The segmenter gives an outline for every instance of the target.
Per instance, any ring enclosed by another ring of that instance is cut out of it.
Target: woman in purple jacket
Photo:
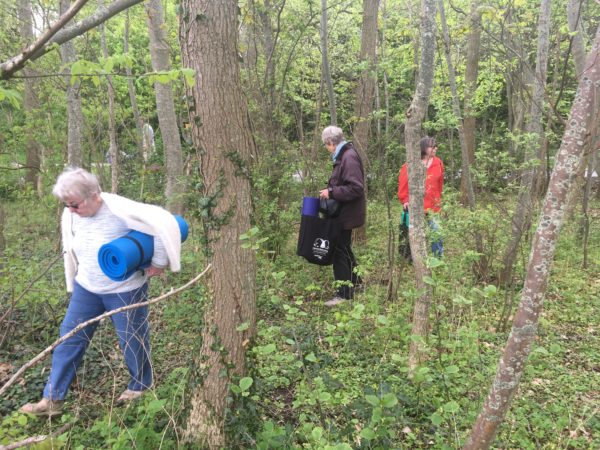
[[[361,159],[351,143],[346,141],[342,130],[335,126],[329,126],[322,131],[322,141],[328,151],[332,155],[333,163],[333,171],[328,183],[327,188],[320,191],[320,197],[326,199],[335,199],[340,203],[341,209],[337,219],[341,225],[341,234],[334,254],[333,265],[334,277],[336,281],[344,282],[339,288],[337,294],[330,300],[324,303],[328,306],[333,306],[353,298],[355,287],[361,284],[362,280],[354,271],[357,263],[351,247],[352,235],[352,230],[365,224],[366,210],[366,202],[364,190],[364,171]]]

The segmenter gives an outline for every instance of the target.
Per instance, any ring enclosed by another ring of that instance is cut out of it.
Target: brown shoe
[[[38,403],[29,403],[22,406],[19,410],[20,412],[37,416],[46,416],[50,417],[61,414],[64,402],[65,401],[53,400],[55,401],[46,398],[42,398]]]
[[[127,389],[119,396],[119,397],[116,402],[118,404],[123,404],[131,402],[141,397],[146,391],[135,391]]]

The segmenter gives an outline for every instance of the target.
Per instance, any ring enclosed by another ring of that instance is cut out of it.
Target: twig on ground
[[[75,423],[73,422],[64,425],[54,432],[50,434],[46,435],[40,435],[31,437],[21,441],[6,445],[0,445],[0,450],[12,450],[42,442],[49,438],[53,438],[61,435]]]

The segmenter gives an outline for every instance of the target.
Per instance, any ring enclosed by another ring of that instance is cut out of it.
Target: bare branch
[[[8,79],[17,71],[22,69],[27,61],[31,59],[33,55],[46,45],[51,38],[73,18],[82,7],[86,4],[88,0],[78,0],[72,4],[68,10],[49,28],[34,42],[30,45],[21,53],[8,60],[0,65],[0,79]]]
[[[14,384],[17,379],[28,369],[34,366],[48,355],[60,344],[71,337],[82,329],[93,323],[99,322],[103,319],[124,311],[135,309],[153,304],[161,301],[185,290],[197,282],[207,273],[211,270],[212,266],[210,263],[205,270],[184,285],[178,288],[153,299],[147,301],[125,306],[105,313],[80,324],[68,333],[61,337],[39,354],[21,367],[0,389],[0,395],[4,394],[9,387]]]
[[[94,14],[73,25],[66,28],[61,28],[69,21],[66,21],[51,34],[51,38],[38,47],[28,56],[27,60],[33,61],[47,53],[54,48],[54,45],[60,45],[76,37],[81,35],[123,11],[142,2],[144,0],[117,0],[107,6],[97,8]],[[8,73],[4,66],[16,58],[21,57],[23,53],[0,65],[0,79],[7,79],[11,78],[13,74],[22,68],[22,65]],[[85,2],[86,0],[79,0]]]

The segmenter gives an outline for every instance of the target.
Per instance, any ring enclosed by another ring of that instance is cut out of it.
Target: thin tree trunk
[[[359,58],[359,63],[366,63],[365,67],[360,76],[356,89],[354,114],[357,121],[353,133],[353,142],[362,159],[366,167],[369,167],[369,161],[367,149],[371,126],[371,116],[373,109],[375,94],[375,86],[377,79],[376,73],[377,29],[377,21],[379,5],[379,0],[363,0],[363,15],[361,41],[361,46]]]
[[[80,95],[80,79],[71,80],[70,69],[69,65],[77,60],[77,56],[74,44],[71,40],[60,46],[60,53],[62,62],[66,67],[64,71],[65,75],[67,112],[67,161],[69,166],[82,167],[83,162],[82,149],[83,145],[82,132],[84,121],[82,109],[82,101]],[[71,4],[71,0],[60,0],[60,14],[62,15],[67,11]]]
[[[405,132],[405,139],[407,154],[409,189],[410,194],[409,201],[410,216],[409,238],[415,273],[417,291],[422,293],[415,301],[412,323],[412,334],[416,338],[411,340],[409,352],[409,370],[411,374],[422,362],[424,358],[423,340],[427,338],[429,327],[429,309],[432,299],[432,287],[423,280],[431,274],[425,263],[427,252],[425,229],[424,200],[425,175],[426,169],[421,162],[419,142],[421,137],[421,127],[426,114],[433,83],[436,36],[436,27],[435,23],[436,11],[435,0],[422,0],[421,5],[420,43],[421,55],[415,94],[406,115]]]
[[[372,115],[374,107],[375,89],[377,78],[376,66],[377,60],[377,22],[379,6],[379,0],[363,0],[363,15],[359,63],[367,63],[360,76],[356,90],[354,115],[357,121],[353,131],[353,142],[363,162],[366,171],[369,171],[370,163],[368,153],[368,143],[371,132]],[[366,242],[366,224],[355,230],[354,239],[359,242]],[[365,183],[365,196],[369,195]]]
[[[139,110],[131,68],[128,64],[125,68],[127,79],[128,92],[134,118],[136,130],[135,137],[139,152],[140,159],[142,159],[144,150],[143,145],[143,121]],[[130,20],[130,12],[128,9],[126,12],[124,34],[124,48],[123,50],[124,54],[129,54],[129,42]]]
[[[180,136],[174,104],[172,86],[171,82],[165,83],[155,82],[155,89],[157,113],[163,142],[167,176],[165,192],[167,209],[174,213],[183,214],[183,196],[185,189],[183,178],[183,162]],[[171,69],[169,54],[169,48],[164,30],[165,24],[161,0],[150,0],[145,3],[147,17],[152,65],[154,71],[167,71]]]
[[[4,208],[2,204],[0,204],[0,274],[2,274],[3,268],[3,260],[4,252],[6,247],[6,243],[4,235],[5,223],[5,212]]]
[[[479,7],[479,0],[472,0],[469,18],[469,26],[470,26],[467,44],[466,68],[465,70],[463,110],[464,117],[463,126],[464,139],[467,151],[469,167],[475,164],[476,130],[476,117],[472,102],[477,87],[478,71],[480,52],[481,21],[482,13]],[[472,182],[463,176],[461,179],[461,189],[463,196],[463,200],[468,200],[470,194],[468,190],[472,190]]]
[[[573,187],[577,174],[581,171],[585,152],[598,132],[600,88],[600,28],[599,26],[591,51],[586,60],[585,68],[579,84],[563,138],[556,160],[533,242],[520,304],[514,318],[512,330],[499,363],[494,381],[464,448],[466,450],[477,450],[490,448],[493,443],[498,427],[502,423],[517,389],[529,354],[536,337],[539,318],[543,308],[543,302],[547,287],[557,242],[565,217],[569,192]]]
[[[24,78],[24,84],[23,107],[27,121],[27,126],[25,139],[26,155],[26,163],[27,169],[25,175],[25,179],[26,183],[30,184],[35,191],[38,187],[38,180],[40,168],[40,147],[37,142],[35,135],[38,119],[39,99],[37,93],[37,83],[35,78]],[[17,5],[18,11],[20,33],[23,40],[27,45],[34,41],[32,6],[30,0],[19,0]],[[29,67],[23,70],[25,77],[35,74]]]
[[[542,0],[540,8],[538,23],[538,43],[536,61],[536,68],[529,120],[526,129],[528,133],[536,137],[535,142],[525,147],[525,161],[529,161],[539,156],[544,141],[542,119],[545,91],[548,58],[551,0]],[[516,209],[512,221],[512,234],[503,256],[503,267],[500,276],[500,282],[505,285],[511,283],[514,266],[522,236],[530,228],[533,209],[532,192],[535,186],[536,172],[535,167],[528,167],[524,171]]]
[[[336,102],[333,87],[333,82],[331,77],[328,53],[328,42],[327,35],[328,37],[327,14],[327,0],[321,0],[320,38],[322,58],[322,70],[323,78],[327,87],[329,103],[330,121],[332,125],[337,125],[337,121]]]
[[[119,174],[120,166],[116,132],[115,105],[115,93],[112,76],[107,75],[107,86],[108,108],[108,116],[109,152],[111,172],[111,193],[118,193],[119,183]],[[101,45],[104,58],[108,58],[109,56],[106,41],[106,37],[104,24],[100,25],[100,31]],[[103,4],[103,0],[100,0],[99,4]]]
[[[185,427],[184,437],[202,448],[224,448],[225,444],[224,426],[228,385],[245,373],[245,348],[255,332],[255,285],[256,267],[253,251],[240,247],[240,236],[250,229],[252,205],[249,179],[247,173],[251,157],[256,152],[248,118],[248,109],[242,89],[238,61],[237,0],[185,0],[181,2],[180,39],[183,66],[196,70],[196,84],[188,90],[195,101],[191,124],[194,145],[200,157],[200,166],[203,183],[201,197],[211,200],[208,204],[204,203],[199,214],[205,217],[203,224],[208,244],[209,258],[214,268],[207,284],[207,299],[201,349],[193,358],[189,381],[188,408],[189,413]]]

